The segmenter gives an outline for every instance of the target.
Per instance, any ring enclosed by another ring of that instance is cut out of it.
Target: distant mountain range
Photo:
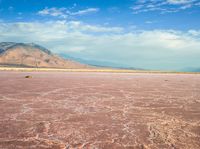
[[[189,68],[185,68],[180,71],[187,72],[200,72],[200,66],[199,68],[195,68],[191,67]]]
[[[6,66],[25,67],[36,67],[55,68],[85,68],[90,67],[90,66],[71,60],[62,58],[52,53],[52,52],[45,48],[39,45],[32,43],[25,43],[5,42],[0,42],[0,65]]]
[[[128,67],[121,65],[121,64],[108,61],[100,60],[102,61],[89,59],[84,59],[71,56],[64,53],[62,53],[58,54],[67,59],[69,59],[82,63],[87,64],[93,66],[99,67],[112,68],[120,69],[139,70],[144,70],[144,69],[133,67]]]

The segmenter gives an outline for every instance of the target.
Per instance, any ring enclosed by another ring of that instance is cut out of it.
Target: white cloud
[[[66,8],[58,8],[52,7],[54,8],[46,8],[38,12],[39,15],[46,16],[47,15],[57,17],[57,16],[65,18],[68,16],[66,12]]]
[[[99,8],[87,8],[89,9],[80,10],[76,12],[72,12],[71,15],[83,15],[91,13],[94,13],[99,11]]]
[[[200,30],[189,30],[188,33],[194,36],[200,36]]]
[[[98,26],[86,24],[83,23],[78,21],[70,21],[69,23],[68,21],[68,26],[71,30],[76,31],[76,30],[88,32],[92,33],[96,32],[95,33],[99,32],[103,33],[107,32],[106,33],[110,32],[108,33],[119,33],[123,32],[123,28],[119,27],[108,27]]]
[[[150,24],[154,23],[154,21],[145,21],[146,24]]]
[[[14,9],[14,7],[13,6],[9,6],[8,9],[9,11],[13,11]]]
[[[185,5],[179,8],[182,9],[184,10],[185,9],[191,8],[193,6],[190,4],[186,4],[188,5]]]
[[[10,23],[0,22],[0,41],[30,42],[34,42],[45,46],[56,53],[65,53],[77,57],[104,61],[102,60],[123,64],[129,66],[141,68],[160,69],[179,69],[185,67],[199,67],[200,51],[200,36],[199,31],[195,30],[186,31],[186,32],[171,30],[165,30],[137,31],[137,30],[127,33],[123,31],[119,32],[117,27],[107,27],[90,25],[80,22],[53,21],[51,22],[34,22],[26,23],[22,22],[14,23]]]
[[[82,10],[81,10],[74,12],[69,11],[67,8],[58,8],[54,7],[52,8],[46,8],[42,10],[41,10],[37,13],[42,16],[50,16],[63,18],[67,18],[68,16],[81,15],[85,15],[90,13],[94,13],[99,11],[99,8],[90,8]]]
[[[139,10],[145,6],[143,5],[137,5],[131,8],[134,10]],[[152,4],[151,6],[153,6]]]
[[[169,13],[173,13],[178,12],[182,10],[188,9],[194,7],[199,7],[199,0],[156,0],[158,1],[152,0],[137,0],[131,8],[132,9],[134,14],[142,13],[152,11],[157,11],[161,13],[162,14]]]
[[[192,1],[190,0],[168,0],[167,2],[171,4],[183,4],[190,3]]]

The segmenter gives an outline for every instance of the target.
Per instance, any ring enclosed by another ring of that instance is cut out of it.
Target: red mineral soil
[[[185,149],[196,149],[200,148],[200,75],[196,74],[144,74],[140,73],[130,74],[117,73],[51,72],[0,72],[0,148],[3,149],[125,149]],[[32,76],[32,78],[24,78],[28,75]]]

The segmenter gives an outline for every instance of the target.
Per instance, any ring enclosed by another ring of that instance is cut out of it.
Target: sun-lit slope
[[[85,68],[89,66],[82,64],[71,60],[67,60],[60,57],[54,54],[53,54],[47,49],[35,44],[14,43],[10,42],[2,42],[4,43],[0,43],[0,65],[8,65],[13,66],[11,65],[18,66],[36,67],[55,68]]]

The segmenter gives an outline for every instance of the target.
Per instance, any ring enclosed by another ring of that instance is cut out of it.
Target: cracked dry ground
[[[200,75],[196,74],[149,74],[95,73],[61,72],[0,72],[0,149],[7,149],[72,149],[121,149],[125,148],[129,149],[133,148],[137,149],[163,149],[165,148],[196,149],[200,148]],[[30,74],[33,78],[27,79],[23,77]]]

